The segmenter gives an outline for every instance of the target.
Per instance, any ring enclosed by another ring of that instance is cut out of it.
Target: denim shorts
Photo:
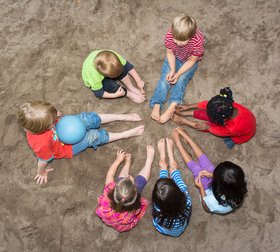
[[[97,149],[97,147],[108,143],[109,141],[109,133],[104,129],[99,129],[99,128],[101,124],[101,120],[100,116],[96,113],[92,112],[82,112],[82,113],[75,115],[77,116],[83,121],[86,127],[86,134],[84,138],[78,143],[73,145],[72,146],[73,155],[76,155],[81,152],[90,147]]]

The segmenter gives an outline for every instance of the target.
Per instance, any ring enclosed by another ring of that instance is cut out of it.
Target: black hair
[[[233,98],[233,94],[230,88],[226,87],[220,90],[220,94],[215,96],[211,98],[207,105],[207,115],[210,117],[211,121],[216,123],[220,125],[224,125],[225,118],[226,119],[228,119],[232,117],[234,108],[233,107],[233,102],[234,102]]]
[[[173,180],[169,178],[161,178],[157,180],[157,181],[154,187],[152,195],[152,201],[155,206],[161,210],[159,212],[154,206],[152,214],[154,218],[158,218],[158,224],[167,228],[168,229],[172,228],[176,220],[179,220],[182,227],[186,222],[188,223],[191,212],[191,208],[186,208],[186,196],[179,188]]]
[[[215,169],[213,173],[213,177],[212,186],[213,193],[219,204],[224,205],[230,205],[234,209],[239,207],[247,191],[244,172],[241,167],[229,161],[226,161],[219,164]]]

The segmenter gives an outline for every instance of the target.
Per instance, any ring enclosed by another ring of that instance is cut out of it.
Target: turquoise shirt
[[[206,195],[203,199],[207,206],[211,212],[211,213],[222,214],[226,214],[234,210],[233,209],[231,206],[228,205],[226,206],[221,205],[217,200],[214,195],[212,189],[208,189],[206,190],[205,191]]]
[[[82,71],[82,78],[84,82],[85,85],[95,91],[100,89],[103,87],[102,82],[102,81],[105,77],[95,68],[94,61],[96,57],[96,55],[100,52],[105,50],[96,50],[91,53],[88,56],[85,60],[83,64]],[[123,66],[126,64],[126,61],[122,56],[115,52],[111,50],[107,50],[116,54],[120,61]]]

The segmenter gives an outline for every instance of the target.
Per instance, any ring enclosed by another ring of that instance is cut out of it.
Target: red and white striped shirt
[[[165,37],[165,45],[168,49],[172,50],[176,58],[178,58],[180,61],[185,62],[193,55],[198,57],[198,60],[201,60],[202,57],[204,52],[204,36],[202,32],[197,29],[195,35],[191,38],[187,44],[183,46],[179,46],[173,41],[173,37],[171,31],[172,30],[168,31]]]

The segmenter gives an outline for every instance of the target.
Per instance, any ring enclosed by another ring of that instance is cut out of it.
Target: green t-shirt
[[[102,81],[105,77],[99,72],[97,70],[94,65],[94,61],[96,57],[96,55],[100,52],[105,50],[94,50],[96,51],[91,52],[85,60],[83,64],[82,71],[82,78],[84,82],[85,85],[95,91],[100,89],[103,87],[102,82]],[[126,61],[123,57],[117,53],[111,50],[109,50],[116,54],[120,61],[122,65],[126,65]]]

